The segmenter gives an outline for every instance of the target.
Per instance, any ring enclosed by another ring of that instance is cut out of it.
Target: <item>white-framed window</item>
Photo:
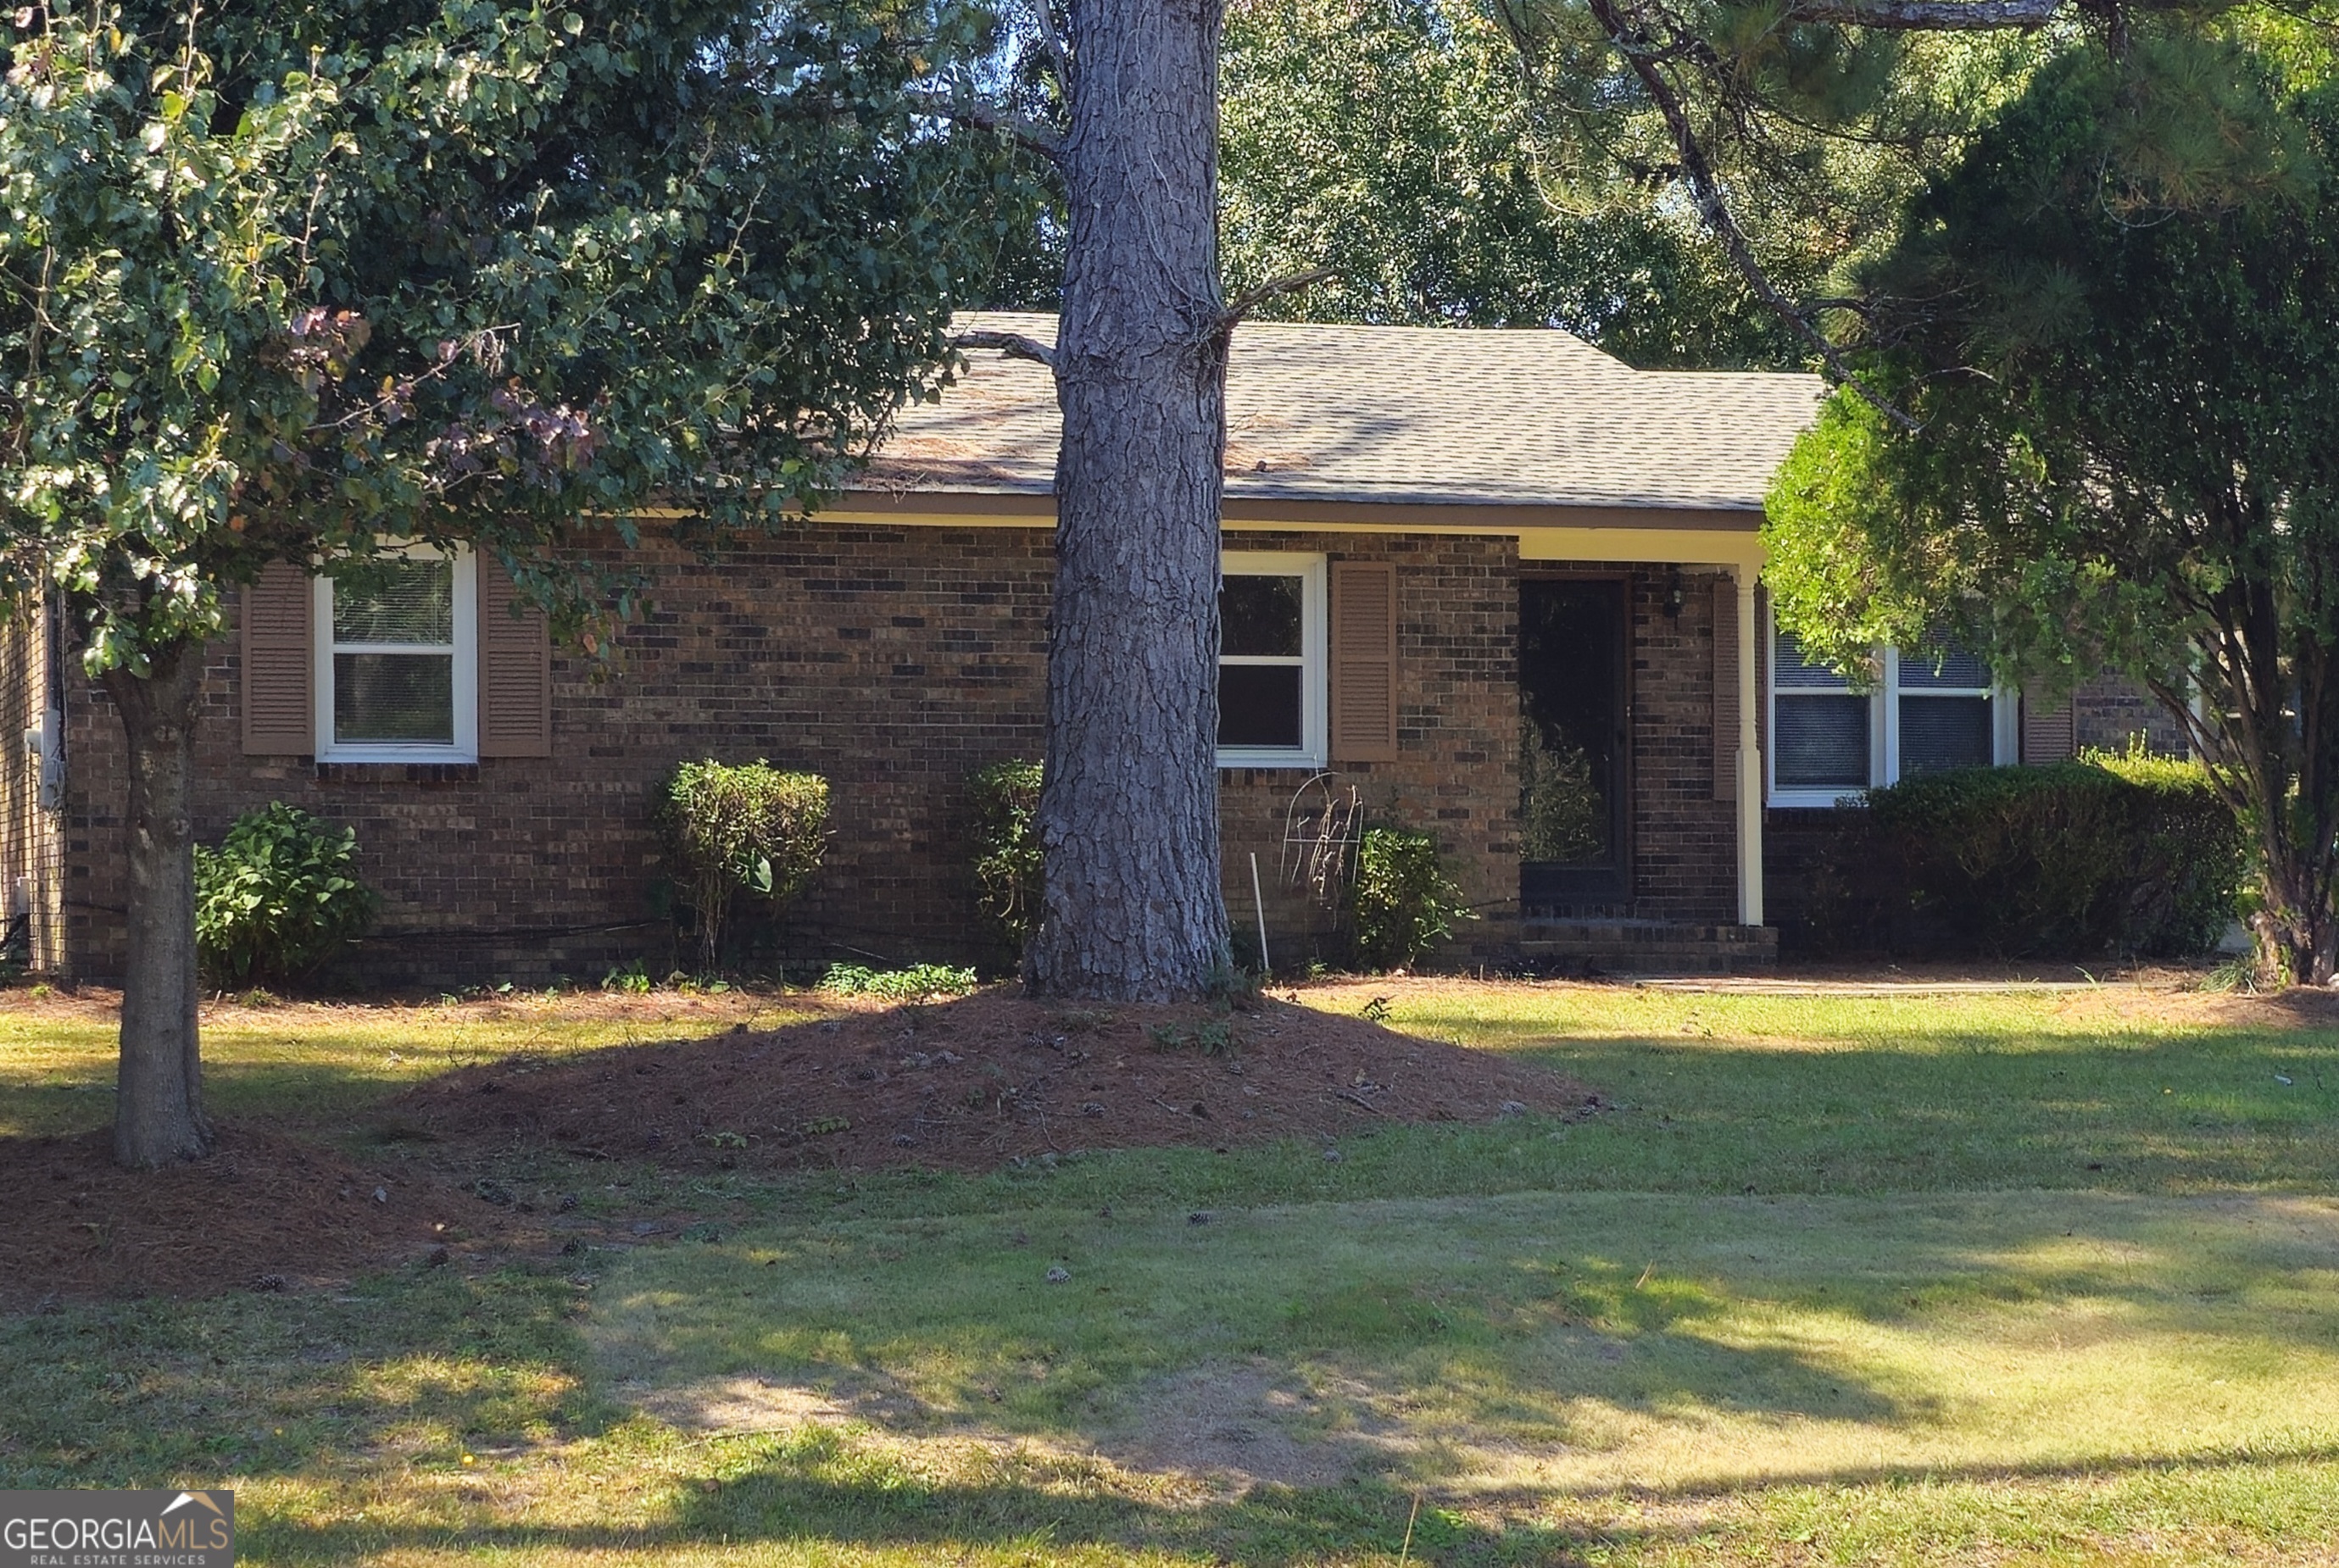
[[[2019,760],[2018,707],[2013,692],[1997,685],[1983,659],[1959,650],[1905,654],[1891,648],[1880,651],[1870,689],[1860,693],[1825,663],[1806,661],[1795,638],[1772,625],[1771,631],[1769,801],[1781,806],[1831,806],[1869,787],[1888,784],[1920,772],[1958,765],[2008,765]]]
[[[1322,767],[1328,753],[1327,687],[1327,604],[1326,557],[1319,554],[1228,551],[1222,555],[1218,762],[1221,767]]]
[[[402,548],[388,567],[350,585],[321,576],[314,581],[316,754],[320,761],[468,762],[478,760],[478,689],[477,561],[469,548],[447,552],[415,544]]]

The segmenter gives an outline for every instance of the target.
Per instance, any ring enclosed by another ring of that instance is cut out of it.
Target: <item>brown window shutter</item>
[[[545,615],[530,605],[513,614],[518,590],[501,563],[491,552],[480,551],[477,557],[479,707],[478,731],[479,754],[485,757],[543,757],[551,755],[549,636]]]
[[[313,645],[312,635],[313,581],[310,575],[294,566],[277,562],[263,568],[258,582],[243,589],[242,610],[242,752],[248,754],[307,755],[314,752]]]
[[[2023,765],[2040,765],[2070,760],[2076,754],[2074,703],[2068,695],[2060,704],[2049,706],[2038,700],[2031,692],[2025,691],[2020,699],[2019,752]]]
[[[1396,712],[1397,656],[1396,567],[1387,563],[1339,562],[1331,566],[1330,688],[1330,744],[1334,762],[1394,761],[1398,757]]]
[[[1716,581],[1713,595],[1713,677],[1712,798],[1717,801],[1734,801],[1737,796],[1737,759],[1740,717],[1739,682],[1738,594],[1734,581],[1727,573]]]

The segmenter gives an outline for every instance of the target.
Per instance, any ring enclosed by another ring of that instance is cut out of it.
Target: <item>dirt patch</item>
[[[664,1166],[991,1169],[1008,1161],[1138,1145],[1227,1147],[1294,1138],[1332,1140],[1362,1128],[1401,1122],[1475,1122],[1525,1111],[1572,1114],[1598,1103],[1577,1083],[1543,1069],[1277,1001],[1224,1013],[1207,1007],[1072,1007],[1032,1002],[1002,990],[948,1002],[864,1012],[758,1033],[745,1027],[704,1040],[614,1049],[558,1061],[518,1060],[460,1070],[388,1101],[384,1115],[400,1132],[479,1152],[548,1145],[590,1158],[646,1159]]]
[[[700,1434],[791,1433],[808,1427],[859,1427],[869,1440],[908,1453],[943,1451],[1039,1452],[1060,1459],[1102,1460],[1121,1471],[1199,1481],[1214,1490],[1239,1493],[1256,1485],[1324,1486],[1404,1464],[1423,1444],[1381,1414],[1375,1392],[1353,1378],[1319,1369],[1307,1375],[1256,1358],[1239,1362],[1215,1361],[1150,1379],[1129,1393],[1120,1414],[1100,1425],[1047,1435],[1003,1431],[970,1415],[933,1409],[904,1391],[864,1374],[841,1387],[816,1386],[781,1376],[732,1375],[669,1386],[619,1383],[613,1391],[635,1407],[682,1430]]]
[[[44,1300],[155,1293],[194,1297],[245,1290],[284,1290],[335,1282],[370,1268],[444,1257],[449,1263],[489,1242],[495,1218],[427,1178],[366,1167],[310,1144],[247,1126],[223,1126],[212,1159],[150,1173],[125,1172],[112,1164],[110,1131],[39,1139],[0,1139],[0,1193],[7,1194],[7,1223],[0,1228],[0,1304],[37,1306]]]

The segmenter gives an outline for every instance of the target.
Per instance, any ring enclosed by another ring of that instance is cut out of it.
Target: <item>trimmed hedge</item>
[[[1804,936],[1817,946],[1881,946],[1908,952],[2029,957],[2192,956],[2210,951],[2227,928],[2246,866],[2246,840],[2199,764],[2168,759],[2091,754],[2081,761],[2042,767],[1976,767],[1931,772],[1874,791],[1815,873]]]
[[[735,894],[746,892],[775,912],[788,903],[817,873],[827,841],[828,783],[819,774],[782,771],[761,760],[737,766],[708,759],[682,764],[658,790],[655,817],[677,863],[677,881],[696,919],[701,973],[714,975],[720,961],[723,929]]]

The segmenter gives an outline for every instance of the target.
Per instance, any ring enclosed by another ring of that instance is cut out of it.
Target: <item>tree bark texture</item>
[[[2339,653],[2314,621],[2286,626],[2280,586],[2264,575],[2238,574],[2211,600],[2219,628],[2202,675],[2202,711],[2196,711],[2190,690],[2158,689],[2163,705],[2195,735],[2197,745],[2218,764],[2214,777],[2255,842],[2263,905],[2251,919],[2262,979],[2272,984],[2331,985],[2339,968]],[[2318,560],[2303,563],[2309,577],[2331,568]],[[2331,585],[2318,582],[2317,602],[2328,602]]]
[[[1073,15],[1070,124],[1061,156],[1071,225],[1054,363],[1063,427],[1058,474],[1058,560],[1050,641],[1049,736],[1039,817],[1046,865],[1043,919],[1030,952],[1026,979],[1038,994],[1122,1001],[1167,1001],[1200,995],[1227,961],[1229,924],[1220,886],[1216,774],[1218,604],[1228,316],[1219,289],[1217,251],[1217,91],[1222,0],[1078,0]]]
[[[150,1169],[209,1154],[213,1134],[202,1108],[191,801],[194,736],[202,685],[203,648],[183,643],[155,654],[144,679],[120,669],[105,676],[105,685],[123,720],[129,761],[127,970],[123,985],[114,1144],[116,1163],[133,1169]]]

